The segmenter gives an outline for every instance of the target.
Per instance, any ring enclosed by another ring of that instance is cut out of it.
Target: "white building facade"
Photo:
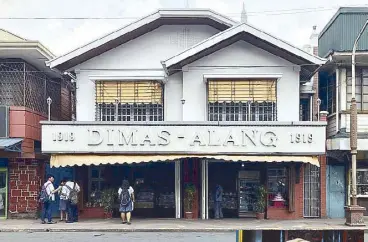
[[[319,177],[312,175],[319,165],[318,156],[325,154],[325,122],[302,120],[301,113],[310,111],[311,105],[301,107],[301,95],[312,95],[302,91],[300,86],[307,82],[325,61],[245,23],[240,24],[213,11],[184,9],[186,10],[160,10],[144,18],[49,62],[51,68],[74,75],[76,82],[76,122],[42,122],[43,152],[51,154],[51,165],[57,167],[73,166],[84,189],[85,210],[89,211],[96,206],[89,195],[102,190],[119,186],[122,179],[127,179],[136,186],[137,194],[136,213],[158,217],[164,216],[181,218],[189,215],[206,219],[213,217],[213,191],[216,184],[224,187],[224,217],[253,217],[257,209],[257,187],[264,185],[267,192],[266,217],[284,219],[321,216],[320,190],[313,189],[313,181],[319,183]],[[188,200],[187,194],[194,187],[194,200]]]

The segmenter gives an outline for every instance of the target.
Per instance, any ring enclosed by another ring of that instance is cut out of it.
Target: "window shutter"
[[[120,103],[126,104],[139,103],[141,104],[144,103],[162,104],[162,84],[158,82],[152,81],[96,81],[96,103],[115,103],[116,99]]]
[[[276,80],[261,80],[250,79],[246,80],[209,80],[208,85],[208,102],[212,103],[215,102],[248,102],[246,101],[271,102],[276,101]]]

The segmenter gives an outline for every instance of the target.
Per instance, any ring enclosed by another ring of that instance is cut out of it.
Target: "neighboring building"
[[[41,128],[40,121],[48,119],[47,97],[52,98],[51,111],[51,120],[71,120],[71,94],[70,81],[63,80],[61,76],[47,67],[45,63],[55,57],[47,48],[37,41],[26,40],[0,28],[0,218],[13,217],[35,217],[38,207],[37,197],[44,179],[45,166],[48,161],[49,157],[41,153]]]
[[[321,101],[321,109],[329,111],[327,133],[327,206],[328,216],[332,218],[345,216],[344,206],[350,203],[350,199],[348,199],[350,179],[350,168],[351,161],[350,146],[350,105],[352,89],[351,76],[352,78],[351,63],[351,57],[353,45],[356,38],[364,23],[368,17],[368,8],[350,8],[344,7],[339,9],[319,35],[319,56],[329,59],[329,61],[321,70],[319,74],[320,78],[319,93]],[[357,163],[358,202],[361,206],[368,207],[368,164],[367,160],[368,154],[368,81],[368,30],[366,29],[359,42],[356,57],[357,62],[356,69],[356,94],[358,113],[358,148]]]
[[[256,204],[255,189],[260,183],[267,186],[267,206],[266,217],[272,219],[295,219],[305,217],[325,217],[325,207],[324,180],[320,174],[324,174],[318,158],[325,154],[325,122],[311,122],[312,115],[300,117],[300,97],[310,100],[314,91],[304,91],[303,86],[326,61],[245,23],[240,24],[211,10],[160,10],[152,14],[49,62],[50,67],[60,72],[69,72],[76,77],[76,122],[42,122],[42,151],[51,155],[51,165],[57,167],[73,166],[76,180],[82,185],[81,217],[103,216],[103,211],[99,206],[99,194],[106,188],[118,188],[124,178],[129,180],[136,190],[135,215],[180,218],[186,216],[188,198],[185,192],[188,184],[194,185],[195,193],[192,210],[193,216],[207,219],[213,216],[213,193],[217,183],[224,188],[224,217],[253,217]],[[303,106],[306,113],[316,113],[311,104]]]

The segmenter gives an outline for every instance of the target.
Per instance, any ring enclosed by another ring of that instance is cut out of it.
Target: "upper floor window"
[[[156,81],[96,81],[96,121],[163,121],[163,87],[161,83]]]
[[[208,80],[208,121],[273,121],[277,120],[276,79],[265,80],[247,79],[240,79],[236,80]]]
[[[310,103],[310,99],[309,97],[307,98],[301,98],[300,101],[300,106],[299,104],[300,109],[299,112],[300,116],[299,120],[302,121],[311,121],[311,117],[310,111],[311,113]]]
[[[356,88],[355,93],[356,97],[357,109],[360,110],[368,110],[368,69],[357,69],[356,72]],[[348,72],[347,70],[347,108],[350,109],[351,98],[352,92],[352,73],[350,69]]]

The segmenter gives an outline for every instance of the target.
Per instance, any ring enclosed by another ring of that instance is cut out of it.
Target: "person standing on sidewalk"
[[[41,202],[42,209],[41,216],[41,220],[42,224],[46,224],[45,218],[46,219],[47,217],[47,224],[52,224],[57,223],[52,221],[52,209],[51,204],[56,201],[55,200],[55,190],[53,184],[54,180],[54,176],[52,175],[47,175],[47,180],[44,184],[42,188],[39,201]]]
[[[131,212],[133,211],[134,195],[134,191],[127,180],[123,180],[121,188],[119,188],[118,192],[120,204],[119,212],[121,213],[122,223],[130,225],[131,223]]]
[[[63,215],[65,214],[65,221],[68,221],[68,217],[67,206],[68,201],[67,196],[65,192],[63,192],[63,187],[64,187],[66,183],[66,179],[62,179],[60,183],[60,185],[57,190],[58,190],[59,196],[60,198],[59,203],[60,217],[60,221],[64,221],[63,218],[64,217]]]
[[[215,219],[218,219],[223,218],[222,208],[223,194],[223,190],[221,186],[219,185],[216,186],[215,197]]]
[[[65,192],[67,198],[67,202],[68,220],[65,222],[68,223],[78,222],[78,193],[80,192],[80,188],[78,184],[74,181],[70,180],[72,181],[67,181],[63,187],[62,192]]]

